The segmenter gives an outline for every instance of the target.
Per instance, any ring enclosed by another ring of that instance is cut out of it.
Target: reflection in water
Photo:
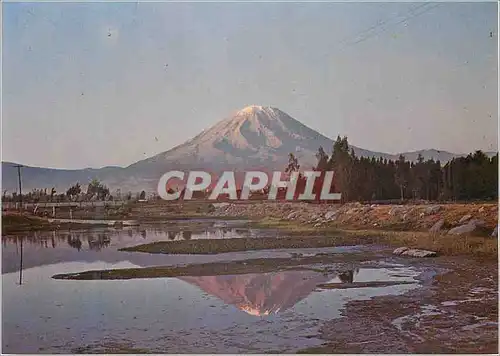
[[[20,285],[22,284],[22,280],[23,262],[23,239],[21,239],[20,244],[20,260],[19,277],[19,283]]]
[[[366,300],[375,296],[398,295],[416,287],[405,284],[399,287],[316,291],[315,285],[333,277],[313,271],[287,271],[274,273],[225,276],[140,279],[126,282],[108,281],[91,282],[54,280],[50,277],[62,270],[75,273],[83,269],[96,271],[106,266],[103,261],[90,263],[72,262],[45,265],[23,270],[23,287],[16,286],[19,273],[4,273],[2,283],[6,287],[2,292],[2,352],[16,354],[37,354],[41,352],[50,354],[99,353],[118,351],[116,346],[106,350],[97,347],[109,341],[133,340],[133,346],[151,353],[160,353],[166,350],[172,353],[264,353],[272,350],[276,353],[294,353],[298,350],[321,345],[322,340],[310,336],[317,335],[322,322],[340,317],[345,304],[352,300]],[[390,270],[368,270],[363,267],[355,278],[362,280],[391,280]],[[128,262],[121,262],[109,268],[129,268],[135,265]],[[391,273],[405,274],[410,278],[412,272],[402,268]],[[37,251],[43,254],[53,253],[52,249]],[[265,320],[252,315],[269,315]],[[73,256],[83,255],[75,250]],[[11,253],[15,251],[15,246],[11,245]]]
[[[190,240],[192,236],[192,232],[188,230],[184,230],[182,233],[182,235],[183,239],[188,240]]]
[[[354,281],[354,275],[359,273],[359,269],[357,267],[355,270],[351,270],[343,272],[338,274],[338,277],[342,283],[353,283]]]
[[[123,238],[125,233],[129,239],[134,240],[134,236],[140,236],[143,240],[148,239],[148,234],[154,236],[153,240],[157,241],[164,237],[164,240],[171,240],[182,239],[187,240],[213,238],[211,239],[226,238],[236,238],[257,236],[257,234],[249,234],[249,230],[239,229],[219,228],[181,229],[177,227],[159,228],[133,228],[115,230],[113,229],[108,229],[97,231],[97,229],[84,231],[81,230],[71,231],[27,232],[27,234],[22,236],[12,235],[3,236],[2,241],[3,247],[7,247],[10,240],[11,241],[23,239],[26,243],[44,248],[56,248],[60,242],[65,242],[69,246],[78,250],[82,250],[83,242],[87,241],[89,249],[97,251],[109,246],[112,239],[116,237]]]
[[[326,282],[330,278],[320,273],[309,271],[286,271],[284,272],[278,272],[259,274],[227,275],[192,277],[178,277],[182,280],[197,286],[207,293],[217,297],[224,301],[225,303],[233,305],[251,315],[262,316],[281,312],[292,307],[301,300],[305,298],[315,289],[318,284]]]
[[[79,237],[70,235],[67,238],[67,242],[69,246],[75,248],[79,251],[81,250],[82,246],[82,242]]]
[[[144,243],[160,241],[230,238],[253,237],[262,236],[261,231],[240,230],[240,234],[236,234],[234,229],[229,229],[226,235],[220,228],[214,228],[212,222],[204,222],[194,225],[184,222],[180,224],[170,224],[142,227],[125,227],[121,229],[107,228],[79,229],[59,231],[29,231],[21,235],[2,235],[2,273],[8,273],[14,271],[19,271],[19,242],[23,241],[24,269],[49,263],[59,263],[70,260],[92,261],[105,259],[110,261],[135,260],[140,266],[153,264],[157,265],[163,256],[157,256],[153,258],[143,254],[132,255],[117,251],[121,248],[133,246]],[[45,253],[40,250],[53,250]],[[107,256],[97,255],[103,253]],[[154,263],[150,261],[154,259]]]
[[[109,246],[111,241],[110,237],[103,233],[100,233],[96,235],[98,236],[92,236],[92,235],[88,237],[88,242],[89,248],[90,250],[99,251],[103,248],[107,247]]]

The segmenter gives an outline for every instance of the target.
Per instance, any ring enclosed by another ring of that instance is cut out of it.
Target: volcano
[[[277,108],[253,105],[244,108],[228,118],[222,120],[183,144],[145,160],[139,162],[134,166],[142,166],[152,164],[176,164],[207,168],[206,165],[223,168],[228,167],[261,168],[265,167],[274,168],[287,163],[289,154],[293,153],[304,167],[310,168],[316,164],[316,157],[319,147],[323,147],[326,151],[330,151],[334,143],[331,139],[308,127]],[[359,156],[376,156],[385,154],[372,152],[351,146]]]
[[[241,172],[252,170],[272,171],[283,170],[286,166],[289,154],[293,153],[298,159],[302,169],[308,170],[317,164],[315,155],[321,146],[329,154],[333,146],[333,140],[308,127],[281,110],[273,107],[250,105],[236,112],[180,145],[149,158],[137,162],[127,167],[110,166],[98,169],[83,169],[71,170],[34,167],[24,167],[22,177],[23,190],[55,187],[58,192],[64,191],[70,186],[79,181],[83,186],[95,178],[107,185],[112,191],[119,188],[122,192],[155,191],[160,177],[166,172],[172,170],[180,170],[187,171],[197,169],[211,172],[215,176],[226,170]],[[432,158],[443,163],[451,159],[462,155],[432,149],[402,153],[410,162],[415,160],[420,152],[426,160]],[[2,161],[2,179],[3,189],[11,192],[17,189],[17,170],[14,163]],[[369,151],[350,145],[357,156],[386,158],[396,160],[399,154],[395,155]]]

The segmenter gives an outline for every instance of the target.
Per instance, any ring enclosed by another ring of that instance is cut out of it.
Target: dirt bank
[[[327,226],[345,229],[373,229],[411,231],[427,231],[437,222],[442,219],[444,224],[439,231],[443,233],[453,227],[461,225],[473,220],[480,223],[474,234],[479,235],[489,235],[497,225],[498,217],[498,203],[445,204],[395,205],[370,205],[358,203],[351,203],[342,205],[276,202],[255,202],[257,203],[215,204],[215,208],[210,214],[214,216],[237,216],[255,219],[272,218],[288,221],[292,221],[315,227]]]

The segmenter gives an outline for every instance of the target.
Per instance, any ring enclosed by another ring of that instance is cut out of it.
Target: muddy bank
[[[425,286],[400,296],[388,296],[374,298],[368,301],[353,301],[348,303],[341,318],[329,321],[323,324],[320,331],[321,337],[325,342],[324,346],[302,350],[301,353],[496,353],[498,349],[498,268],[496,263],[473,260],[453,259],[432,260],[437,265],[449,271],[423,282]],[[414,264],[427,263],[416,259]]]
[[[331,247],[351,245],[358,245],[362,242],[368,244],[378,243],[379,239],[375,236],[365,236],[357,241],[349,236],[343,236],[339,234],[331,234],[328,236],[305,237],[299,236],[291,236],[282,238],[266,237],[240,238],[233,238],[214,240],[195,240],[173,241],[163,241],[124,248],[119,251],[172,254],[212,254],[243,251],[275,249],[291,249]]]
[[[308,256],[292,258],[263,258],[238,261],[197,264],[176,267],[170,266],[164,266],[140,268],[134,268],[107,270],[86,271],[78,273],[53,275],[53,279],[90,280],[133,279],[138,278],[163,278],[168,277],[191,276],[234,275],[240,274],[261,273],[288,270],[286,269],[301,270],[311,270],[317,272],[332,272],[327,268],[314,268],[306,265],[319,264],[328,264],[357,263],[367,261],[375,261],[383,257],[374,253],[362,252],[364,253],[354,253],[329,255],[317,254],[314,256]]]
[[[15,214],[10,213],[6,214],[2,214],[2,235],[19,233],[27,231],[46,231],[59,230],[82,229],[88,229],[108,226],[108,223],[87,223],[51,221],[49,219],[27,214]]]
[[[402,281],[398,282],[388,281],[373,281],[369,282],[357,282],[341,284],[337,283],[318,284],[317,287],[323,289],[339,289],[360,288],[372,288],[392,286],[404,284],[413,284],[416,282],[408,282]]]

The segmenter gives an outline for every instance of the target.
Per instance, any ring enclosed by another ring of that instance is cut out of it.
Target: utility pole
[[[15,165],[16,169],[17,167],[18,175],[19,192],[20,202],[20,210],[22,210],[22,193],[21,176],[21,168],[25,166],[22,165]]]

